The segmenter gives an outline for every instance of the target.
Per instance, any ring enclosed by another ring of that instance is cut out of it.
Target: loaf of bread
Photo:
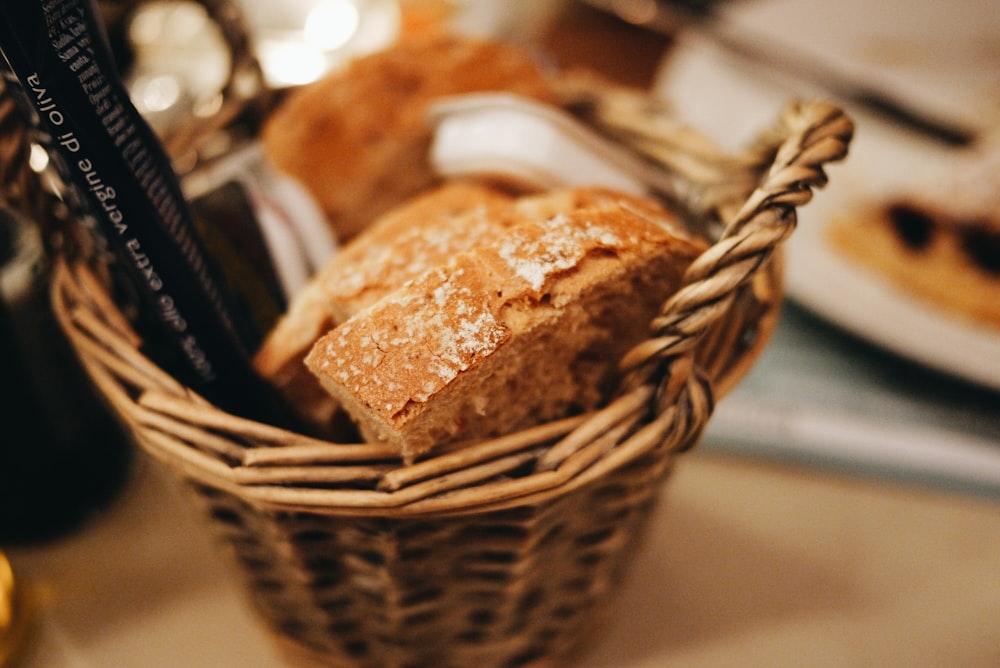
[[[313,279],[296,295],[288,309],[265,338],[251,360],[255,371],[276,389],[289,409],[298,419],[304,429],[320,437],[334,437],[335,426],[342,423],[342,414],[337,403],[320,387],[304,365],[305,356],[318,338],[335,326],[322,285]]]
[[[254,368],[278,389],[303,422],[319,435],[330,435],[330,425],[338,425],[338,405],[304,364],[306,355],[320,336],[413,277],[488,238],[496,238],[500,227],[509,223],[509,205],[512,195],[485,184],[471,181],[450,181],[410,200],[382,216],[347,245],[324,266],[296,296],[254,356]]]
[[[320,80],[296,90],[270,115],[262,130],[263,149],[277,169],[298,179],[317,201],[339,239],[348,240],[386,211],[431,186],[436,180],[427,159],[432,132],[426,115],[429,104],[439,97],[470,92],[505,91],[548,102],[555,101],[547,74],[527,49],[496,42],[449,36],[425,40],[407,41],[358,59]]]
[[[686,233],[678,220],[654,202],[591,187],[517,198],[489,214],[501,222],[501,234],[487,234],[478,242],[370,302],[317,341],[305,361],[329,394],[351,415],[365,438],[395,443],[404,459],[410,462],[440,445],[462,440],[487,438],[596,407],[613,391],[617,361],[627,349],[648,335],[649,323],[666,297],[677,289],[685,268],[706,246]],[[365,236],[355,239],[361,249]]]
[[[401,205],[382,216],[350,243],[318,273],[315,280],[322,286],[330,312],[337,322],[342,322],[410,279],[487,239],[498,237],[502,228],[510,224],[509,211],[513,196],[506,192],[475,181],[457,181],[446,183]]]

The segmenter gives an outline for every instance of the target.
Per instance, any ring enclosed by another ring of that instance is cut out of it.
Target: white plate
[[[819,225],[808,224],[800,226],[790,241],[787,257],[787,294],[793,299],[817,314],[887,349],[930,367],[1000,391],[1000,333],[965,323],[912,298],[893,285],[854,266],[831,250],[825,242]],[[835,211],[846,196],[825,199],[822,207],[816,207],[824,213]]]
[[[822,229],[833,215],[908,186],[922,183],[955,156],[954,150],[899,130],[860,110],[848,108],[858,127],[847,162],[828,168],[832,183],[799,213],[800,226],[788,243],[787,295],[820,316],[888,350],[935,369],[995,389],[1000,389],[1000,332],[971,325],[909,296],[876,276],[854,267],[823,244]],[[725,149],[737,150],[776,119],[782,107],[795,97],[826,95],[820,88],[791,78],[764,72],[734,58],[703,36],[684,35],[662,70],[657,91],[672,101],[679,116],[721,143]],[[782,26],[770,23],[770,30],[798,32],[802,26]],[[763,11],[775,3],[747,3],[749,11]],[[831,28],[817,21],[814,30]]]

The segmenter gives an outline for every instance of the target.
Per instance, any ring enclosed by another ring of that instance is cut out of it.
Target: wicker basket
[[[723,157],[694,135],[670,125],[662,114],[625,93],[576,83],[566,90],[567,104],[594,126],[658,162],[671,183],[666,194],[694,220],[724,219],[726,231],[688,270],[683,288],[665,304],[647,339],[622,360],[621,393],[602,410],[443,452],[408,466],[383,444],[327,442],[227,414],[174,380],[139,351],[140,340],[109,296],[101,276],[80,258],[64,253],[54,275],[53,301],[56,314],[95,383],[143,449],[187,482],[239,566],[252,602],[283,647],[298,661],[320,665],[417,667],[554,665],[564,663],[595,623],[627,567],[676,456],[696,444],[717,399],[736,383],[765,345],[775,323],[782,293],[779,245],[795,227],[796,212],[826,180],[823,164],[844,157],[853,125],[839,110],[824,103],[794,104],[745,156]],[[2,157],[6,190],[23,199],[35,192],[19,170],[15,138],[6,137]]]

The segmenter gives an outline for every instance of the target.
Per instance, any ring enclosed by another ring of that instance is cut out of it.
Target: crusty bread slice
[[[667,296],[677,289],[685,268],[706,246],[686,234],[674,216],[649,201],[596,189],[578,189],[519,199],[509,215],[517,222],[498,237],[458,254],[447,263],[427,271],[367,307],[320,339],[305,360],[308,366],[357,423],[365,439],[392,441],[409,462],[446,442],[490,437],[598,406],[612,391],[617,361],[626,350],[647,335],[649,322]]]
[[[656,203],[644,198],[631,197],[600,187],[569,188],[517,197],[488,184],[475,181],[454,181],[435,188],[386,214],[350,243],[317,274],[315,281],[320,284],[335,322],[343,322],[409,280],[447,261],[457,253],[501,238],[505,229],[526,221],[546,219],[576,209],[629,206],[648,216],[660,215],[663,211]]]
[[[305,365],[305,357],[317,339],[336,325],[413,277],[488,238],[496,237],[501,226],[511,224],[508,215],[512,196],[485,184],[476,182],[454,181],[435,188],[386,214],[349,243],[322,268],[297,295],[254,356],[254,369],[275,386],[302,421],[319,434],[329,433],[330,425],[337,425],[338,404],[322,387]]]
[[[336,322],[342,322],[410,279],[450,259],[453,255],[499,235],[499,230],[510,224],[507,214],[513,197],[508,193],[476,181],[457,181],[444,184],[387,213],[348,244],[317,273],[316,280],[322,287],[331,313]]]
[[[295,297],[286,313],[279,319],[255,354],[252,361],[256,372],[274,386],[291,410],[305,426],[318,435],[334,435],[330,431],[340,411],[338,404],[316,382],[304,365],[304,359],[316,340],[335,325],[321,284],[313,280],[308,283]]]

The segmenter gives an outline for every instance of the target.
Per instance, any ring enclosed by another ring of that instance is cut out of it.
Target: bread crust
[[[305,362],[330,394],[350,412],[366,439],[391,441],[411,461],[447,442],[490,437],[595,407],[611,392],[618,360],[627,349],[647,335],[648,324],[664,300],[678,287],[685,268],[706,246],[686,234],[674,217],[652,202],[599,189],[581,188],[522,198],[510,204],[508,214],[515,222],[502,235],[455,255],[450,261],[427,271],[362,310],[317,341]]]
[[[252,360],[255,371],[274,386],[290,409],[299,419],[305,427],[320,436],[328,435],[342,413],[339,405],[320,387],[304,365],[305,356],[318,338],[334,327],[335,323],[330,313],[325,293],[319,283],[312,281],[299,291],[286,313],[281,317],[262,343]]]
[[[337,237],[343,241],[351,238],[386,211],[437,182],[427,159],[431,130],[426,117],[429,102],[443,96],[471,92],[506,91],[546,102],[555,102],[546,72],[526,49],[500,43],[450,36],[408,41],[357,59],[346,67],[293,92],[268,119],[262,130],[262,145],[276,168],[298,179],[316,199],[327,216]]]
[[[320,284],[329,308],[337,322],[342,322],[410,279],[440,264],[458,252],[468,249],[488,238],[496,236],[509,221],[506,217],[513,195],[476,181],[446,182],[388,212],[345,247],[318,272],[315,281]]]
[[[332,424],[338,424],[339,405],[322,387],[305,365],[305,357],[320,336],[413,277],[444,262],[456,253],[471,247],[486,237],[498,235],[497,229],[510,222],[503,217],[513,196],[485,184],[471,181],[455,181],[446,183],[414,198],[383,216],[334,256],[293,299],[288,310],[264,340],[253,360],[255,369],[278,389],[302,420],[319,433],[327,432]]]

